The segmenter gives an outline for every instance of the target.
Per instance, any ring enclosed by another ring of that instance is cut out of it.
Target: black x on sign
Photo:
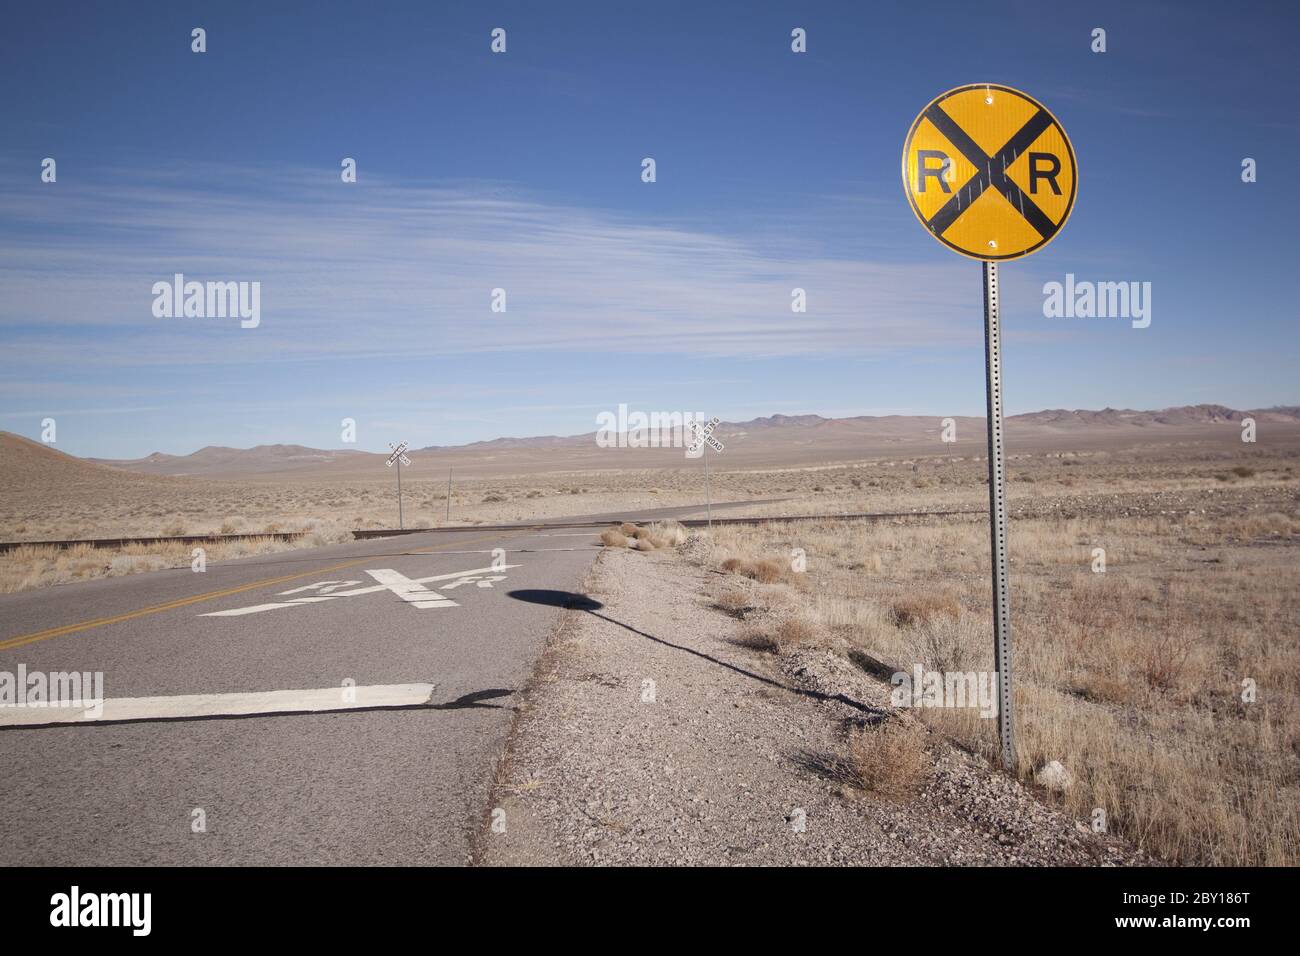
[[[908,131],[901,170],[909,202],[922,224],[941,242],[961,254],[981,260],[1003,260],[1024,257],[1051,241],[1068,219],[1076,195],[1077,167],[1073,148],[1058,120],[1043,106],[1025,93],[1001,85],[981,84],[961,87],[940,95],[924,109]]]

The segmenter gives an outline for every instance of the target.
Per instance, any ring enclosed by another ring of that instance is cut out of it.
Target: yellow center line
[[[66,625],[15,637],[0,642],[0,650],[6,650],[39,641],[121,622],[201,602],[220,598],[263,587],[267,587],[315,575],[323,574],[371,562],[381,555],[374,555],[326,567],[268,579],[184,598],[117,615]],[[412,554],[436,553],[439,548],[485,541],[510,535],[503,533],[456,541],[408,552]]]

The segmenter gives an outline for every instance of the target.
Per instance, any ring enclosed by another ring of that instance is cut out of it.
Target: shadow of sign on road
[[[506,592],[508,597],[525,602],[572,610],[579,610],[659,644],[694,656],[758,682],[797,695],[820,701],[836,701],[869,715],[884,714],[880,709],[853,699],[844,694],[829,694],[790,685],[713,656],[704,652],[680,645],[635,628],[598,611],[605,608],[602,603],[586,595],[566,591],[543,589],[523,589]]]
[[[521,589],[507,592],[508,597],[529,603],[560,608],[593,612],[604,607],[602,603],[586,595],[561,590],[541,589]]]

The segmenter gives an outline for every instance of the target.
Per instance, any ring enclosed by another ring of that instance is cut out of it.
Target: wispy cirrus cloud
[[[64,174],[56,185],[17,186],[12,176],[0,190],[1,327],[29,364],[66,371],[85,359],[90,344],[99,367],[276,363],[337,358],[355,361],[512,350],[733,356],[828,355],[954,344],[977,336],[969,277],[948,266],[886,264],[810,254],[808,237],[791,238],[791,252],[692,224],[651,221],[521,195],[500,183],[400,183],[364,174],[353,186],[319,170],[268,170],[213,166],[178,175],[116,171],[88,183]],[[155,319],[150,286],[178,272],[193,280],[254,280],[262,283],[262,325],[254,331],[222,319]],[[792,314],[789,299],[795,286],[807,290],[808,313]],[[493,288],[506,289],[508,312],[491,313],[488,298]]]

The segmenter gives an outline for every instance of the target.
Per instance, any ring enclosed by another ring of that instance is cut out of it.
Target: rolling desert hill
[[[377,456],[356,450],[325,450],[290,444],[271,444],[244,449],[222,446],[206,446],[191,454],[182,456],[155,453],[138,460],[87,459],[97,464],[143,474],[181,476],[246,478],[269,474],[280,477],[297,472],[317,472],[341,461],[360,456],[368,461]]]
[[[32,488],[49,497],[52,503],[60,494],[90,488],[100,489],[101,493],[110,494],[117,488],[135,488],[151,484],[166,484],[150,474],[110,467],[97,462],[72,456],[49,446],[9,432],[0,431],[0,485],[7,497]]]
[[[818,415],[776,415],[720,424],[716,434],[726,444],[724,468],[798,467],[884,456],[979,456],[985,444],[983,417],[955,417],[956,443],[946,444],[939,439],[943,421],[937,416],[866,416],[830,419]],[[1154,443],[1239,443],[1242,418],[1253,417],[1259,428],[1277,437],[1300,438],[1300,406],[1243,411],[1220,405],[1206,404],[1145,411],[1127,409],[1047,410],[1008,417],[1006,424],[1008,453],[1039,453],[1133,449]],[[681,467],[685,459],[680,447],[599,447],[595,431],[573,436],[506,437],[458,446],[431,446],[410,451],[415,479],[445,475],[448,467],[467,477],[518,475],[542,472]],[[142,475],[248,480],[360,480],[385,477],[384,455],[360,451],[314,449],[298,445],[276,444],[244,449],[209,446],[183,457],[157,453],[137,460],[86,460],[96,466]]]
[[[0,540],[91,536],[78,533],[44,533],[46,527],[59,527],[71,509],[85,515],[86,527],[92,527],[96,517],[129,501],[156,501],[188,490],[192,483],[184,479],[137,473],[109,467],[69,455],[41,443],[7,432],[0,432]]]

